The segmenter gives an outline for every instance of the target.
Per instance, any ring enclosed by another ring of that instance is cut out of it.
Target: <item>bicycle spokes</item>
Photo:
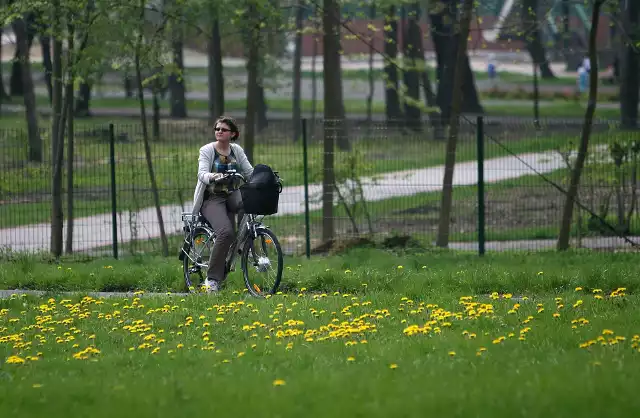
[[[256,296],[263,296],[267,294],[273,294],[276,290],[279,284],[281,278],[283,261],[281,250],[277,241],[270,231],[263,230],[258,232],[254,238],[249,238],[243,254],[243,267],[246,285],[249,291]]]
[[[208,263],[212,247],[214,241],[208,231],[202,229],[195,232],[192,243],[187,255],[184,259],[184,272],[185,282],[188,290],[193,291],[197,291],[200,286],[204,281],[208,267]]]

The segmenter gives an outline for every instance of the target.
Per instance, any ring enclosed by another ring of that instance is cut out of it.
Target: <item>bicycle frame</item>
[[[226,261],[227,270],[230,271],[235,267],[236,260],[239,250],[243,249],[248,238],[255,238],[257,230],[266,228],[259,219],[257,221],[257,215],[249,214],[245,214],[242,219],[238,231],[238,233],[227,254]]]

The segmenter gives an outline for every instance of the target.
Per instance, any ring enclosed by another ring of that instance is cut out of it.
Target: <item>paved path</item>
[[[435,167],[386,173],[375,177],[362,177],[366,201],[375,201],[427,192],[441,191],[444,166],[440,165]],[[529,166],[542,173],[547,173],[564,167],[564,163],[556,152],[551,151],[543,153],[526,153],[519,156],[527,165],[512,156],[489,159],[485,163],[485,182],[491,183],[533,174]],[[110,213],[74,219],[74,250],[85,251],[108,246],[112,243],[112,222]],[[43,223],[3,229],[0,230],[0,248],[6,247],[19,251],[48,251],[50,240],[50,223]],[[304,186],[289,186],[284,188],[280,198],[279,213],[275,216],[304,214]],[[148,207],[138,212],[135,220],[138,233],[137,238],[142,240],[160,237],[155,207]],[[167,235],[177,233],[182,230],[181,212],[191,210],[191,202],[186,202],[184,206],[176,205],[166,205],[161,207]],[[460,186],[477,184],[477,163],[473,161],[457,163],[454,176],[454,185]],[[129,211],[119,213],[117,224],[119,243],[126,243],[133,238],[129,222]],[[319,195],[322,189],[321,184],[310,184],[309,189],[310,200]],[[321,208],[321,203],[310,203],[310,210],[317,210]],[[459,245],[463,248],[472,249],[472,244],[454,244],[452,248]],[[597,246],[609,239],[607,246],[611,245],[609,237],[592,244]],[[509,244],[498,244],[503,247]]]

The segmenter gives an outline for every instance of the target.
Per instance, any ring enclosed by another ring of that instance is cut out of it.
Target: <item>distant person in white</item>
[[[591,69],[590,61],[589,57],[584,57],[582,64],[582,68],[583,68],[589,73]]]

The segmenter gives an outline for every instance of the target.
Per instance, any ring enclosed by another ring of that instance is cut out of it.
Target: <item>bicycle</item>
[[[263,215],[250,213],[246,211],[239,225],[236,237],[227,254],[225,262],[225,278],[229,272],[235,271],[236,256],[240,255],[245,286],[251,295],[257,297],[275,294],[281,282],[283,269],[283,253],[279,242],[275,234],[269,227],[262,223]],[[194,215],[190,212],[182,212],[183,229],[185,235],[180,257],[183,262],[183,269],[186,287],[188,291],[193,292],[202,287],[206,274],[210,252],[215,244],[215,234],[211,226],[201,214]],[[274,281],[268,286],[261,286],[249,278],[249,272],[253,270],[259,273],[265,273],[273,266],[267,250],[269,243],[274,245],[277,264]],[[235,177],[246,183],[245,177],[231,169],[225,177]],[[282,192],[282,179],[278,176],[278,172],[274,171],[278,181],[278,193]],[[191,275],[197,275],[199,279],[196,285]],[[257,248],[254,242],[257,238],[260,244]],[[198,248],[199,244],[203,244],[202,248]],[[262,255],[258,255],[261,249]]]

